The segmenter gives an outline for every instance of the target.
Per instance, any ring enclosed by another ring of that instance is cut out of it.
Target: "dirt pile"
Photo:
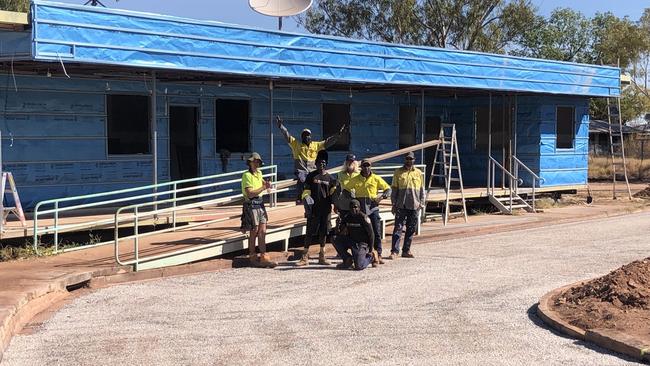
[[[634,194],[633,197],[638,198],[646,199],[650,199],[650,185],[644,189]]]
[[[650,257],[626,265],[602,277],[584,283],[561,293],[555,300],[555,309],[570,323],[583,329],[608,328],[621,330],[631,334],[644,334],[650,337]]]

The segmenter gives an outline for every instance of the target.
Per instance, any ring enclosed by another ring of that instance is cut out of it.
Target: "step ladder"
[[[12,214],[18,218],[24,230],[26,227],[26,221],[14,179],[12,173],[8,172],[2,172],[0,187],[0,192],[2,192],[2,196],[0,199],[0,211],[3,215],[0,219],[0,233],[4,232],[8,217]],[[5,202],[9,203],[4,199],[8,193],[13,197],[13,206],[6,205]]]
[[[618,172],[622,172],[623,178],[625,182],[628,194],[628,198],[631,200],[632,196],[628,178],[624,142],[622,117],[620,113],[620,97],[616,97],[616,106],[613,106],[608,97],[607,99],[607,106],[608,122],[610,149],[610,154],[612,161],[612,172],[613,194],[613,199],[617,199],[616,185]],[[612,117],[617,118],[618,120],[618,129],[612,129]]]
[[[441,143],[437,145],[433,163],[431,170],[427,192],[427,198],[433,190],[443,189],[445,194],[445,199],[443,215],[443,224],[446,226],[451,215],[450,210],[450,201],[460,199],[462,203],[462,211],[455,213],[455,215],[463,215],[465,222],[468,222],[461,167],[460,162],[455,124],[446,124],[442,123],[440,128],[439,137]],[[459,187],[452,190],[452,182]],[[452,194],[460,196],[452,198]]]

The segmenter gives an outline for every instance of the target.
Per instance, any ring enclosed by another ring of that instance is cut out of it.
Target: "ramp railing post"
[[[139,254],[138,255],[139,247],[139,231],[138,212],[138,208],[137,205],[134,209],[134,261],[135,259],[134,267],[136,272],[138,270]]]

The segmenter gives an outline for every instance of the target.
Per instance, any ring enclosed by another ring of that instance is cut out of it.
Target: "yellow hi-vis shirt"
[[[391,200],[394,207],[401,209],[417,210],[425,205],[425,192],[423,184],[423,174],[421,170],[415,167],[410,169],[404,166],[395,170],[392,181],[392,185]]]
[[[294,161],[294,168],[302,170],[315,170],[315,162],[318,152],[319,151],[325,149],[325,141],[311,141],[308,145],[290,135],[289,143]]]
[[[343,170],[337,173],[337,179],[342,187],[344,188],[347,183],[353,178],[359,175],[360,173],[356,171],[351,172],[353,173],[349,173],[345,170]]]
[[[241,188],[245,201],[250,201],[250,199],[246,193],[246,188],[250,188],[254,190],[261,188],[264,184],[264,181],[262,172],[258,170],[254,173],[251,173],[250,170],[245,172],[242,176]],[[257,195],[260,197],[264,194],[264,190]]]
[[[354,198],[366,198],[375,199],[378,195],[378,191],[380,190],[384,191],[390,189],[390,187],[383,178],[373,173],[371,173],[367,178],[360,174],[350,179],[344,187],[347,191],[354,192]]]

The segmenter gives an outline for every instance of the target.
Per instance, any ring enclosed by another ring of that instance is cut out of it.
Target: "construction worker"
[[[392,237],[392,242],[391,253],[388,259],[396,259],[399,253],[402,231],[406,225],[404,241],[402,251],[402,257],[409,258],[415,258],[410,250],[413,237],[416,231],[418,220],[419,210],[425,207],[425,192],[423,184],[423,174],[421,170],[414,166],[415,156],[413,152],[409,152],[405,157],[405,161],[403,166],[395,170],[391,186],[392,190],[391,198],[392,206],[392,212],[395,216],[395,222]]]
[[[382,252],[381,233],[381,222],[379,214],[379,204],[381,200],[387,198],[391,193],[391,187],[386,183],[384,179],[377,175],[372,173],[371,168],[371,162],[367,160],[362,160],[360,174],[350,179],[344,188],[352,193],[352,197],[356,198],[360,203],[362,212],[366,214],[370,220],[372,225],[374,237],[373,247],[377,252],[377,263],[382,264],[384,263],[381,256]],[[380,196],[378,193],[379,189],[384,191]]]
[[[308,174],[305,181],[305,185],[302,197],[305,208],[307,220],[307,228],[305,237],[304,248],[301,259],[297,264],[299,266],[305,266],[309,265],[308,249],[311,244],[317,242],[320,246],[319,258],[318,263],[324,265],[329,265],[330,263],[325,257],[324,249],[326,237],[331,229],[331,223],[332,199],[333,195],[337,189],[338,183],[335,176],[331,175],[326,171],[326,167],[328,160],[328,153],[324,150],[317,152],[316,163],[317,169]]]
[[[312,134],[310,130],[306,128],[302,130],[300,142],[291,135],[283,124],[281,118],[277,115],[277,125],[291,149],[294,162],[294,173],[298,181],[297,186],[298,197],[301,196],[304,188],[304,184],[307,174],[316,169],[315,161],[317,154],[320,150],[325,150],[334,144],[346,130],[346,125],[343,124],[338,133],[325,139],[324,141],[312,141]],[[296,202],[299,203],[300,199],[299,197]]]
[[[352,199],[349,204],[350,212],[343,218],[338,226],[338,234],[335,239],[334,244],[338,254],[344,261],[336,266],[339,269],[349,269],[354,265],[355,270],[363,270],[372,262],[375,267],[377,262],[375,257],[377,254],[372,249],[372,244],[374,241],[374,234],[370,219],[360,210],[360,203],[357,199]]]
[[[335,212],[337,212],[340,219],[350,211],[350,201],[352,198],[350,192],[344,188],[351,179],[359,174],[358,168],[358,164],[356,160],[356,156],[353,154],[347,154],[342,170],[338,172],[337,179],[340,187],[335,198]]]
[[[241,187],[244,200],[241,219],[242,223],[241,226],[242,232],[248,231],[249,235],[248,242],[249,256],[249,260],[252,266],[257,267],[273,268],[278,264],[272,261],[266,252],[266,244],[265,239],[268,216],[264,205],[263,196],[264,192],[271,189],[271,185],[269,181],[264,181],[262,173],[259,169],[262,165],[262,160],[259,154],[254,151],[247,160],[248,170],[242,176]],[[256,253],[255,244],[256,238],[258,242],[260,253],[259,259]]]

